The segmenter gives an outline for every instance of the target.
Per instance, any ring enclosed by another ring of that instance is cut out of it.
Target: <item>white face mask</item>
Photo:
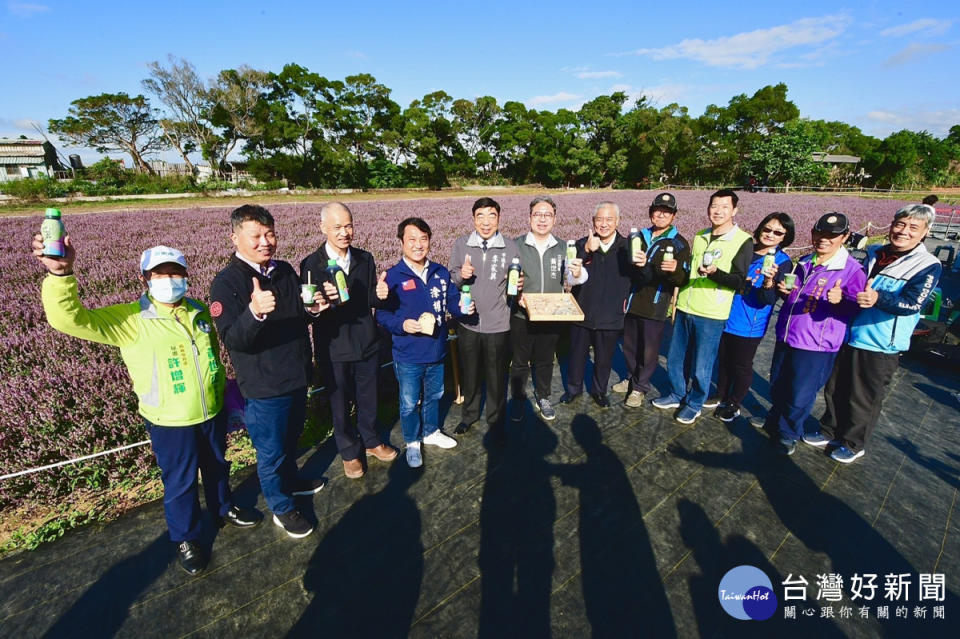
[[[175,303],[181,300],[185,296],[188,286],[188,282],[186,278],[178,277],[168,277],[166,278],[152,278],[147,282],[150,295],[157,301],[163,303]]]

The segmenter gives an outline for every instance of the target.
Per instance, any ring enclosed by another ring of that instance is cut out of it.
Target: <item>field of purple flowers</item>
[[[117,350],[58,335],[46,323],[38,297],[43,273],[28,249],[32,235],[39,229],[42,211],[33,218],[0,218],[4,231],[0,236],[0,354],[0,474],[10,473],[145,439],[146,434],[135,411],[136,403]],[[76,268],[84,304],[93,307],[135,300],[140,293],[136,277],[139,252],[150,245],[165,244],[183,249],[190,266],[190,295],[206,301],[209,283],[232,253],[228,218],[231,207],[193,209],[155,210],[64,216],[65,223],[78,249]],[[474,196],[457,198],[353,203],[357,245],[371,251],[382,269],[399,259],[399,244],[395,236],[397,223],[407,216],[422,216],[433,228],[432,258],[446,263],[455,238],[473,229],[469,209]],[[148,475],[153,464],[150,449],[143,447],[82,464],[0,482],[0,512],[28,501],[51,504],[78,486],[97,489],[121,480],[135,483]],[[788,212],[797,222],[797,246],[809,245],[809,229],[820,214],[835,210],[849,214],[853,228],[860,230],[870,222],[882,228],[903,201],[776,194],[742,194],[739,224],[750,232],[765,214],[777,210]],[[559,210],[556,235],[565,240],[585,235],[595,203],[608,198],[622,207],[621,232],[648,222],[646,211],[655,191],[617,191],[606,193],[554,194]],[[280,245],[278,257],[296,265],[320,243],[318,204],[280,204],[269,207],[276,218]],[[706,209],[709,193],[705,191],[678,191],[680,212],[676,222],[687,236],[707,224]],[[526,232],[529,196],[507,195],[495,198],[503,205],[501,229],[510,237]]]

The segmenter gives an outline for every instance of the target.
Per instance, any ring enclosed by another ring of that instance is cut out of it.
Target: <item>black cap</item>
[[[819,232],[833,234],[845,234],[849,229],[849,222],[847,218],[844,214],[837,212],[831,212],[821,216],[813,228],[813,232]]]
[[[658,209],[666,209],[675,214],[677,211],[677,206],[675,197],[669,193],[662,193],[657,195],[650,208],[651,211]]]

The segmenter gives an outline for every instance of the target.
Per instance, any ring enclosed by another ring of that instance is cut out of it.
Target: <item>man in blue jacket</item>
[[[428,224],[420,218],[408,218],[399,223],[398,230],[403,256],[400,262],[387,271],[385,280],[377,285],[377,296],[383,301],[376,311],[376,320],[393,335],[392,354],[400,395],[400,417],[408,465],[415,468],[422,466],[421,444],[447,448],[455,447],[457,442],[440,430],[439,403],[444,391],[444,361],[447,331],[445,316],[448,311],[455,316],[472,315],[475,309],[472,301],[465,310],[460,307],[460,292],[452,282],[448,269],[427,259],[432,232]]]
[[[863,456],[865,444],[879,418],[885,393],[898,367],[899,353],[909,349],[911,336],[925,302],[938,283],[942,268],[940,262],[927,251],[923,243],[935,218],[935,210],[926,204],[908,205],[896,212],[890,228],[888,244],[868,247],[865,268],[868,279],[865,290],[856,296],[861,310],[851,324],[849,342],[842,347],[824,391],[826,411],[821,420],[824,445],[835,446],[830,456],[840,463],[850,463]]]

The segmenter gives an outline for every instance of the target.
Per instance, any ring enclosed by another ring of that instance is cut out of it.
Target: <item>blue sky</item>
[[[846,6],[815,0],[798,3],[713,3],[704,9],[692,2],[594,2],[465,3],[443,2],[203,2],[55,2],[47,0],[0,0],[0,53],[5,63],[0,78],[0,137],[34,133],[28,124],[65,116],[73,99],[104,92],[140,93],[147,63],[171,54],[191,60],[203,77],[244,64],[275,72],[293,61],[332,79],[366,71],[393,90],[393,98],[402,105],[440,88],[457,98],[491,95],[500,101],[517,100],[540,109],[573,108],[595,96],[617,90],[648,97],[661,106],[677,101],[698,116],[708,104],[725,104],[737,93],[751,94],[764,85],[785,82],[803,117],[844,120],[879,138],[899,129],[927,130],[939,137],[960,120],[960,13],[955,2],[864,2]]]

